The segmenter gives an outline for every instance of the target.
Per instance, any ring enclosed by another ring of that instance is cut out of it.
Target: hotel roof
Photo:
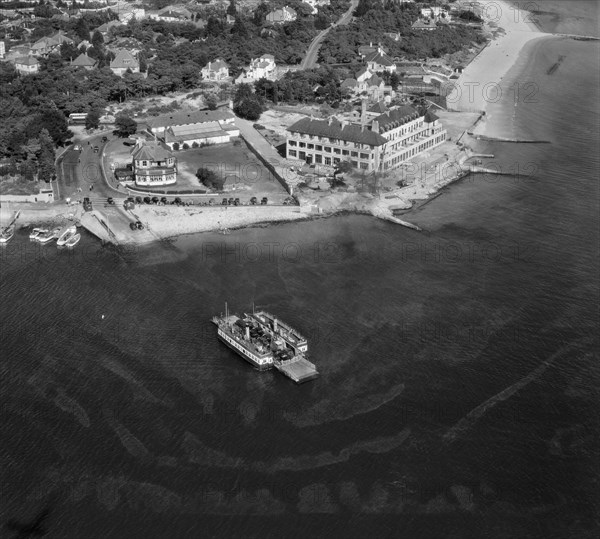
[[[163,161],[174,156],[165,144],[159,141],[147,141],[134,148],[132,152],[133,159],[137,160],[156,161]]]
[[[418,111],[412,107],[408,106],[400,106],[389,111],[375,118],[381,128],[386,128],[391,129],[419,117]]]
[[[315,120],[311,118],[302,118],[287,129],[292,132],[341,140],[351,142],[366,144],[373,146],[379,146],[383,145],[388,141],[383,136],[369,129],[356,124],[343,124],[338,120],[334,118],[327,120]]]

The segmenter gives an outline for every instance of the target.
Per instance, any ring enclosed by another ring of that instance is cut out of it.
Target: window
[[[340,154],[341,152],[342,151],[338,148],[334,148],[334,153],[336,154]]]
[[[368,163],[361,162],[360,164],[360,168],[363,169],[368,169]]]
[[[330,153],[331,153],[331,147],[324,147],[324,151]]]
[[[291,141],[288,141],[288,144],[291,146],[296,146],[297,144],[297,142],[293,140],[289,140]]]
[[[148,165],[147,161],[142,161],[142,166],[144,167],[148,166]]]
[[[299,158],[303,160],[306,159],[306,153],[302,151],[299,151]]]
[[[349,155],[349,151],[347,150],[342,150],[342,155],[347,156]]]
[[[300,142],[299,145],[299,147],[304,148],[306,147],[306,144],[304,142]]]
[[[331,165],[331,159],[330,157],[326,157],[324,158],[325,164],[326,165]]]
[[[360,156],[361,159],[369,159],[369,155],[365,153],[361,153]]]
[[[307,148],[310,149],[314,149],[314,144],[307,144]]]
[[[289,150],[288,153],[291,157],[296,157],[297,153],[295,150]]]
[[[338,164],[341,161],[340,158],[334,158],[333,160],[334,164]]]
[[[322,156],[319,154],[315,154],[315,163],[317,163],[321,164],[322,162]]]
[[[354,168],[357,168],[358,166],[358,162],[354,160],[352,160],[351,163]]]
[[[350,153],[351,157],[358,157],[358,152],[353,151],[351,152]]]
[[[318,151],[322,151],[323,147],[320,145],[316,145],[315,148]]]

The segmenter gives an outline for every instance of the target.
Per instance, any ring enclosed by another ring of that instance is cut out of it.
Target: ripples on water
[[[559,41],[540,47],[537,53],[550,60],[559,53],[567,57],[551,80],[544,80],[540,102],[523,110],[517,128],[528,135],[552,137],[552,146],[492,146],[501,163],[536,162],[534,177],[470,177],[407,218],[426,228],[422,234],[360,216],[354,216],[180,239],[172,246],[121,252],[103,247],[87,236],[72,253],[47,246],[36,250],[22,232],[2,252],[1,289],[2,419],[5,442],[2,454],[3,518],[33,519],[38,508],[51,507],[46,526],[58,536],[184,536],[195,528],[197,515],[277,515],[358,512],[411,517],[413,537],[483,530],[490,536],[523,536],[543,525],[565,531],[572,516],[585,528],[593,512],[593,484],[598,376],[596,360],[598,233],[598,157],[588,149],[597,147],[598,112],[589,108],[599,89],[584,82],[590,67],[589,43]],[[250,309],[252,302],[276,313],[306,333],[322,378],[298,388],[276,373],[256,373],[217,342],[210,319],[228,299],[232,310]],[[269,535],[262,523],[246,522],[245,534]],[[543,61],[522,67],[542,81]],[[286,536],[320,534],[317,530],[300,527]],[[365,536],[359,525],[348,530],[347,536]],[[565,89],[564,81],[579,78],[583,84]],[[234,533],[231,522],[217,533]]]

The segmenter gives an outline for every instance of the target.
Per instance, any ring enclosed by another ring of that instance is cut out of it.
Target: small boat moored
[[[36,240],[39,235],[44,234],[48,232],[48,230],[43,228],[33,228],[33,229],[29,235],[29,239],[32,240]]]
[[[14,235],[15,229],[14,225],[10,225],[4,229],[0,232],[0,243],[7,243]]]
[[[81,238],[81,234],[79,233],[75,233],[74,235],[70,236],[66,242],[65,241],[65,246],[71,248],[75,246],[80,240]]]
[[[61,246],[66,245],[70,238],[74,236],[77,232],[75,224],[70,226],[63,228],[59,233],[57,241],[57,246]]]
[[[45,244],[57,238],[60,232],[60,229],[56,229],[47,231],[46,233],[41,234],[36,237],[36,241],[41,242],[39,243]]]

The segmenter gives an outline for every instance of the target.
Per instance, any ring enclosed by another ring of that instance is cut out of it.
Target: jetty
[[[309,361],[304,356],[300,355],[291,359],[279,362],[275,361],[273,366],[280,372],[297,383],[302,383],[317,378],[319,374],[316,369],[316,366]]]

